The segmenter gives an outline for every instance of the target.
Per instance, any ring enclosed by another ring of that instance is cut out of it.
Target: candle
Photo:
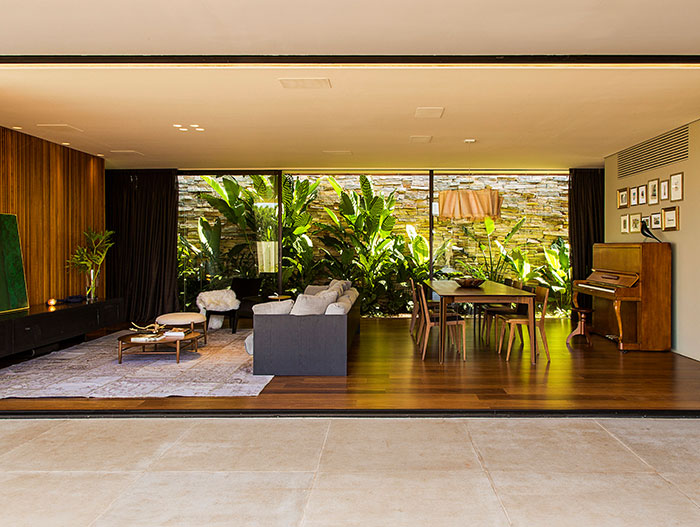
[[[57,304],[57,300],[55,298],[51,298],[47,301],[47,305],[51,306],[55,306]]]

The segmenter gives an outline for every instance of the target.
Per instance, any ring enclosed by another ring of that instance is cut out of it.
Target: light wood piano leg
[[[623,346],[623,329],[621,315],[621,301],[615,300],[613,304],[614,309],[618,325],[619,336],[618,347],[621,351]]]

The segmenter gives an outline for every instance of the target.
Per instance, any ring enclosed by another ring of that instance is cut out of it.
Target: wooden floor
[[[572,353],[566,349],[565,340],[571,325],[567,320],[548,320],[547,331],[552,359],[548,364],[543,352],[535,366],[531,365],[527,345],[524,351],[517,338],[510,363],[497,354],[495,344],[488,346],[475,340],[470,324],[468,328],[468,357],[465,363],[450,351],[444,364],[437,363],[437,329],[432,332],[429,354],[423,362],[408,331],[408,319],[364,319],[349,358],[349,375],[345,377],[275,377],[258,397],[213,398],[177,397],[142,399],[78,399],[60,398],[0,400],[0,412],[105,411],[208,411],[361,410],[546,411],[660,411],[700,411],[700,363],[673,353],[641,352],[619,353],[612,343],[600,337],[593,337],[594,347],[587,349],[580,344]]]

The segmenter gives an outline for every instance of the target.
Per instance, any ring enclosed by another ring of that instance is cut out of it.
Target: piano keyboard
[[[612,294],[616,292],[614,288],[610,288],[599,286],[588,284],[578,284],[578,287],[584,289],[590,289],[599,291]]]

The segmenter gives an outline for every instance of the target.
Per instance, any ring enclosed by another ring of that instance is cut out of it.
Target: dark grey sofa
[[[254,375],[300,375],[343,376],[347,374],[347,355],[355,335],[359,331],[361,299],[357,299],[348,313],[344,315],[298,315],[254,314]]]

